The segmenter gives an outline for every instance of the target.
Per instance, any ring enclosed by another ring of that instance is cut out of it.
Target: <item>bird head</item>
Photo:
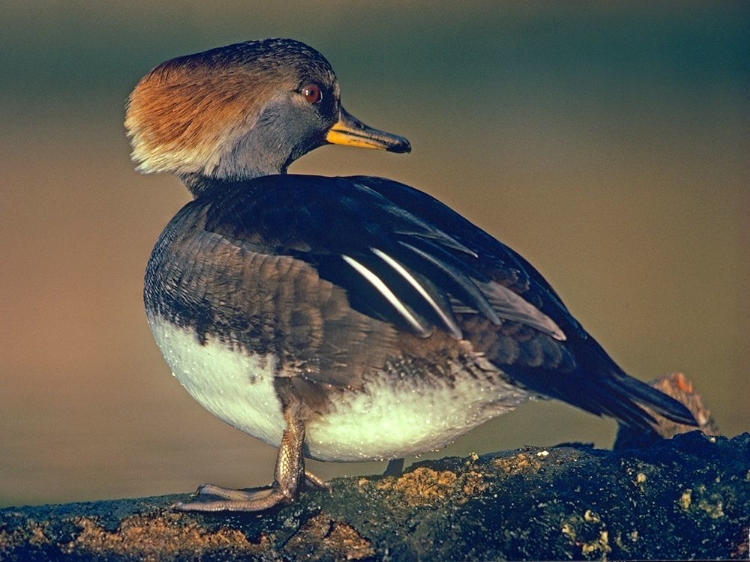
[[[236,44],[169,60],[156,67],[139,82],[128,100],[125,124],[133,149],[131,158],[138,163],[138,170],[145,173],[170,172],[184,178],[197,177],[207,179],[243,180],[270,174],[284,173],[292,162],[306,153],[324,144],[338,144],[400,152],[411,151],[407,139],[368,127],[346,112],[340,102],[339,84],[329,63],[320,53],[302,43],[286,39],[270,39]]]

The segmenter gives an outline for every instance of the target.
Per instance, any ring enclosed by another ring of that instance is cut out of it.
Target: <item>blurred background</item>
[[[5,0],[0,8],[0,159],[2,163],[0,224],[0,506],[191,492],[202,481],[237,487],[267,484],[272,478],[275,450],[219,422],[194,402],[171,375],[150,336],[141,305],[142,278],[148,255],[163,226],[188,199],[187,191],[171,176],[142,176],[134,173],[122,124],[126,97],[142,75],[162,60],[256,37],[288,36],[310,43],[327,57],[338,73],[345,107],[368,124],[409,137],[415,150],[405,156],[325,146],[291,167],[294,173],[383,175],[408,183],[435,195],[520,252],[546,276],[578,318],[628,372],[644,380],[677,370],[685,372],[706,400],[725,436],[750,430],[750,301],[747,280],[750,275],[750,8],[749,2],[659,3],[463,2],[459,4],[418,2],[187,2],[139,0],[105,2]],[[491,422],[431,457],[578,441],[610,447],[617,425],[558,403],[533,403]],[[380,472],[384,464],[309,464],[322,477]]]

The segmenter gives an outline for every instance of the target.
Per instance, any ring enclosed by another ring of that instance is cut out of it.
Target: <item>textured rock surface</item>
[[[8,509],[0,510],[0,560],[55,559],[86,560],[240,560],[249,559],[393,560],[579,559],[625,559],[748,558],[748,534],[750,530],[750,435],[708,438],[695,431],[641,450],[607,451],[576,444],[527,449],[468,458],[450,458],[413,465],[401,476],[336,479],[331,493],[307,493],[293,506],[258,515],[225,514],[207,515],[173,513],[168,507],[185,496],[174,496]]]

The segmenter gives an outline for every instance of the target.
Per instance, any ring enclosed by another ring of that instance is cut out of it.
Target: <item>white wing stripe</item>
[[[362,264],[347,255],[342,255],[343,259],[359,273],[378,291],[392,304],[397,311],[415,330],[420,336],[425,337],[429,335],[430,331],[424,327],[379,277]]]
[[[398,273],[414,288],[439,316],[454,338],[461,339],[462,335],[461,329],[457,326],[454,320],[448,315],[444,311],[435,301],[420,282],[396,260],[382,251],[376,248],[369,248],[373,253],[379,257],[394,269]]]

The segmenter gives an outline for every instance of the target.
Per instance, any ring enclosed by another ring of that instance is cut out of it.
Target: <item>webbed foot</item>
[[[223,511],[233,511],[252,512],[263,511],[278,506],[290,505],[296,499],[297,491],[292,489],[284,490],[276,481],[272,486],[245,490],[229,489],[210,484],[203,484],[196,491],[196,497],[186,502],[180,502],[174,505],[173,509],[180,511],[210,512]],[[313,474],[305,471],[304,488],[314,490],[331,490],[327,483]]]

